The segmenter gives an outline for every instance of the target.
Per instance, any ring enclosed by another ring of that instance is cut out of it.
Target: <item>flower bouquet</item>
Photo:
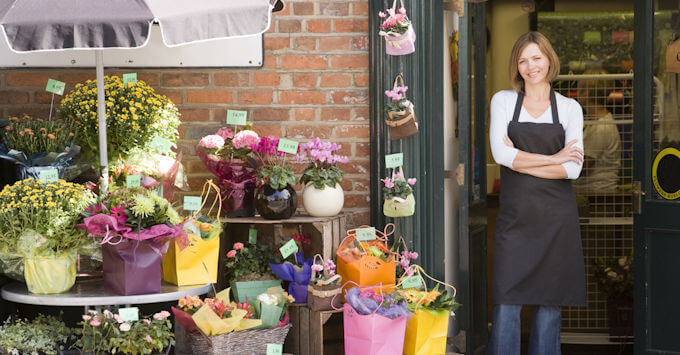
[[[101,238],[104,275],[103,281],[105,289],[118,294],[130,295],[160,292],[161,281],[161,257],[167,251],[169,239],[174,239],[182,250],[189,243],[182,219],[174,208],[164,198],[160,197],[153,191],[140,187],[129,189],[117,189],[111,192],[99,204],[90,206],[82,223],[78,226],[86,230],[95,238]]]
[[[294,253],[295,262],[293,263],[286,261],[280,264],[270,263],[269,266],[274,274],[280,279],[288,283],[288,293],[294,297],[297,303],[307,303],[307,291],[311,276],[312,271],[311,267],[313,262],[313,258],[305,259],[303,252]]]
[[[449,321],[449,317],[460,305],[455,300],[456,291],[454,287],[430,277],[420,266],[414,264],[406,267],[406,271],[397,284],[396,299],[407,302],[409,311],[413,313],[407,322],[404,345],[404,353],[409,355],[424,354],[445,353]],[[424,276],[439,284],[432,289],[427,291]],[[452,289],[453,293],[439,291],[439,285],[447,286]]]
[[[394,81],[393,89],[384,91],[388,99],[385,109],[387,117],[385,117],[385,122],[389,130],[391,140],[396,140],[414,135],[418,133],[418,120],[415,114],[413,103],[407,99],[405,94],[408,89],[405,85],[401,75],[397,75]]]
[[[0,146],[0,158],[16,164],[18,168],[18,180],[29,178],[38,179],[41,171],[51,169],[57,169],[60,179],[72,180],[84,170],[80,164],[75,164],[75,160],[80,152],[80,147],[74,144],[79,138],[80,127],[76,122],[64,120],[53,120],[47,121],[41,118],[32,118],[26,114],[22,116],[9,118],[4,128],[2,136],[4,141]]]
[[[348,163],[348,157],[335,154],[343,147],[335,143],[323,142],[318,138],[314,138],[310,141],[301,145],[300,153],[296,157],[297,162],[302,162],[308,159],[310,164],[303,172],[299,181],[304,186],[302,203],[305,209],[311,216],[324,217],[337,215],[341,210],[344,204],[344,195],[343,190],[339,183],[343,180],[343,172],[338,166],[339,163]]]
[[[240,302],[247,302],[247,299],[253,299],[270,287],[281,285],[281,281],[276,278],[270,269],[269,264],[279,264],[283,261],[277,247],[269,244],[255,244],[246,246],[242,243],[236,242],[226,256],[225,271],[225,275],[231,286],[235,299]]]
[[[176,320],[175,328],[177,343],[177,352],[182,353],[215,354],[236,353],[266,353],[267,344],[282,344],[291,326],[288,321],[285,310],[287,305],[291,300],[280,287],[272,287],[258,296],[249,303],[238,303],[229,300],[229,289],[221,291],[213,298],[208,298],[202,301],[197,297],[188,297],[179,301],[179,308],[172,307]]]
[[[402,353],[404,342],[404,336],[407,320],[410,315],[405,303],[397,298],[396,294],[392,293],[388,294],[377,293],[371,289],[353,287],[347,291],[345,296],[346,302],[343,307],[343,318],[345,350],[347,354],[367,355],[398,354]]]
[[[89,243],[85,232],[76,227],[83,211],[95,200],[95,196],[82,186],[61,180],[49,183],[29,178],[4,187],[0,195],[0,269],[9,276],[22,281],[26,281],[29,291],[33,293],[58,293],[67,291],[74,284],[76,269],[75,261],[78,250]]]
[[[382,189],[384,202],[383,207],[383,212],[386,217],[404,217],[413,215],[415,212],[415,200],[412,187],[416,184],[417,180],[416,178],[405,179],[401,167],[394,169],[391,180],[389,177],[380,180],[385,184]]]
[[[288,164],[286,157],[286,153],[278,150],[280,138],[270,135],[261,138],[259,142],[255,145],[251,146],[255,157],[261,167],[258,173],[258,184],[259,188],[256,191],[256,207],[259,214],[266,219],[288,219],[294,214],[297,208],[297,196],[293,187],[296,182],[295,173]]]
[[[174,335],[171,330],[170,313],[166,311],[159,312],[150,317],[137,320],[124,320],[120,314],[106,310],[102,312],[92,311],[82,317],[80,324],[82,328],[77,330],[80,336],[74,347],[80,350],[79,354],[84,353],[96,355],[102,354],[167,354],[174,342]]]
[[[126,187],[127,180],[127,176],[134,175],[140,175],[140,185],[148,189],[155,189],[158,194],[170,201],[174,200],[175,188],[184,189],[188,186],[186,176],[181,162],[182,154],[181,152],[174,158],[169,155],[150,152],[137,151],[133,153],[124,161],[119,161],[118,165],[110,167],[110,184],[120,187]]]
[[[125,161],[131,156],[139,152],[153,152],[158,151],[153,146],[154,137],[159,137],[167,140],[174,144],[178,136],[178,129],[180,123],[178,110],[174,104],[164,96],[155,93],[154,89],[140,80],[135,83],[129,82],[125,84],[119,76],[105,76],[105,85],[108,151],[109,165],[114,167]],[[78,140],[81,146],[85,147],[91,162],[98,162],[99,156],[96,80],[87,80],[84,84],[78,83],[74,89],[62,99],[59,112],[62,119],[79,124],[82,130]],[[174,157],[173,152],[166,152],[169,156]]]
[[[318,254],[314,256],[314,263],[311,267],[312,271],[312,276],[308,288],[308,304],[311,309],[315,311],[319,311],[330,310],[341,306],[339,299],[335,299],[335,296],[341,293],[342,289],[341,284],[342,279],[340,275],[336,274],[336,266],[332,259],[324,260],[322,256]],[[338,302],[333,303],[333,299]],[[320,261],[318,264],[317,259]]]
[[[209,171],[217,176],[223,201],[223,206],[228,217],[249,217],[254,215],[254,194],[257,178],[257,162],[251,158],[252,151],[250,147],[259,143],[259,135],[246,124],[246,129],[235,132],[226,127],[219,129],[216,134],[206,136],[201,139],[196,147],[197,154]]]
[[[384,37],[386,41],[386,53],[389,55],[405,55],[415,52],[415,42],[416,36],[411,23],[406,14],[406,10],[404,7],[403,0],[401,0],[401,7],[397,10],[396,8],[397,0],[394,0],[392,8],[388,9],[387,13],[379,12],[379,18],[384,19],[380,27],[379,35]]]

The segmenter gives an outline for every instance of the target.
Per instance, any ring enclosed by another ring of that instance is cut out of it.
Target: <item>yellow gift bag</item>
[[[209,179],[205,184],[202,193],[203,209],[211,189],[215,190],[216,196],[210,208],[204,216],[199,216],[201,210],[196,211],[194,215],[187,220],[184,228],[187,232],[190,244],[182,250],[176,241],[172,243],[162,263],[163,279],[167,282],[180,286],[216,283],[217,279],[221,225],[219,217],[221,210],[221,200],[219,190]],[[211,222],[208,217],[218,203],[217,219]]]
[[[432,309],[416,304],[415,309],[415,314],[410,317],[407,322],[405,335],[403,355],[426,355],[445,354],[450,312],[446,309]],[[422,275],[424,275],[439,284],[450,287],[453,291],[454,298],[457,290],[454,287],[433,278],[426,274],[422,268],[418,265],[413,265],[417,277],[421,279],[422,285],[426,285]],[[396,287],[398,287],[408,278],[403,275]],[[425,300],[424,296],[421,301]]]
[[[76,257],[75,253],[64,253],[57,256],[33,256],[24,258],[24,276],[29,292],[39,294],[54,294],[68,291],[75,284],[76,268]]]

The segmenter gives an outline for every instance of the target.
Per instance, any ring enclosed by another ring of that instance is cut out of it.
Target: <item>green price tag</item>
[[[251,229],[253,228],[249,229],[249,244],[251,244],[253,245],[257,243],[257,237],[258,231],[255,229]]]
[[[127,322],[130,321],[138,321],[139,319],[139,309],[136,307],[131,307],[127,308],[119,308],[118,312],[123,321]]]
[[[227,113],[227,124],[236,125],[246,125],[247,121],[247,111],[228,110]]]
[[[584,32],[583,42],[586,44],[596,44],[601,43],[602,38],[601,37],[601,32],[599,31],[588,31]]]
[[[184,196],[183,202],[183,206],[184,210],[191,211],[196,211],[200,210],[202,203],[202,198],[198,196]]]
[[[163,185],[162,184],[157,187],[156,192],[157,196],[162,197],[163,197],[164,193]]]
[[[281,138],[278,145],[277,150],[283,152],[291,154],[297,154],[298,146],[299,143],[297,142],[282,138]]]
[[[282,355],[283,353],[283,345],[281,344],[267,344],[267,346],[266,355]]]
[[[52,79],[48,79],[47,85],[45,90],[48,92],[59,95],[63,95],[63,94],[65,87],[65,83],[63,82]]]
[[[401,166],[403,166],[403,153],[396,153],[394,154],[386,155],[385,158],[385,162],[386,168],[395,168]]]
[[[141,176],[139,175],[129,175],[127,176],[126,177],[126,187],[128,188],[132,188],[139,187],[141,184]]]
[[[123,82],[126,87],[128,82],[132,82],[133,85],[136,85],[137,81],[137,73],[126,73],[128,74],[123,74]]]
[[[58,170],[56,169],[46,169],[39,172],[39,178],[43,183],[48,184],[46,183],[56,182],[58,179]]]
[[[298,251],[298,248],[296,242],[295,244],[295,240],[291,239],[287,243],[283,245],[280,249],[281,254],[284,259],[291,255],[292,254]]]
[[[361,228],[356,230],[356,239],[359,241],[365,241],[372,240],[376,239],[376,231],[374,227],[369,227],[371,228]]]
[[[169,140],[159,136],[155,136],[151,142],[151,148],[155,149],[161,153],[168,153],[171,151],[171,147],[173,143]]]
[[[419,289],[422,287],[422,281],[419,276],[415,275],[402,279],[401,286],[404,289],[416,288]]]

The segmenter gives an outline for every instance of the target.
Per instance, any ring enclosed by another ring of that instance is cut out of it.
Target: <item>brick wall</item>
[[[193,194],[199,192],[204,180],[212,177],[195,155],[192,148],[203,135],[214,133],[225,122],[227,109],[247,110],[249,120],[254,120],[256,130],[262,134],[275,134],[303,142],[317,136],[322,139],[340,142],[343,146],[342,154],[350,156],[350,163],[344,166],[345,180],[342,184],[345,194],[345,210],[353,213],[353,224],[369,223],[369,165],[368,28],[368,0],[330,2],[303,0],[287,2],[286,10],[273,15],[270,29],[265,36],[265,63],[262,69],[192,69],[138,70],[138,77],[172,100],[179,107],[182,117],[180,148],[185,154],[184,160]],[[67,93],[76,83],[95,78],[94,70],[0,70],[0,113],[3,117],[23,113],[44,116],[48,114],[51,95],[44,91],[47,78],[54,78],[67,83]],[[125,71],[105,70],[105,75],[120,75]],[[298,172],[304,167],[296,166]]]

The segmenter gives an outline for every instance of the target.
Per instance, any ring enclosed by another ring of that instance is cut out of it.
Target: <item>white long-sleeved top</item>
[[[514,109],[517,99],[517,92],[513,90],[503,90],[496,93],[491,100],[490,109],[490,126],[489,131],[491,151],[494,159],[498,164],[511,168],[519,149],[506,146],[502,139],[507,135],[507,128],[513,117]],[[568,141],[577,140],[576,146],[583,149],[583,113],[580,105],[576,100],[565,97],[559,93],[555,93],[559,120],[565,131],[565,146]],[[538,117],[534,118],[522,107],[518,118],[518,122],[552,123],[552,108],[550,107]],[[567,178],[573,180],[578,178],[582,169],[582,165],[571,161],[562,164],[567,173]]]

